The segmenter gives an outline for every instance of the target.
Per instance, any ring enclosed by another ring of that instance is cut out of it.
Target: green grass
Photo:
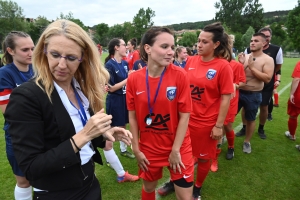
[[[252,147],[252,153],[248,155],[242,152],[242,146],[243,138],[236,138],[235,143],[235,158],[230,161],[225,159],[227,144],[222,146],[222,152],[219,158],[219,170],[215,173],[210,172],[203,186],[202,193],[202,199],[210,200],[221,199],[229,200],[250,199],[254,200],[277,199],[286,199],[290,200],[295,199],[299,199],[300,193],[300,187],[299,183],[300,171],[299,165],[300,161],[300,152],[295,149],[295,145],[300,143],[300,138],[295,142],[289,140],[284,136],[287,126],[288,115],[286,113],[287,103],[290,87],[279,97],[279,108],[274,108],[273,113],[273,121],[266,123],[265,128],[267,136],[267,140],[261,140],[255,132],[251,141]],[[142,181],[118,184],[116,180],[116,174],[110,167],[104,166],[96,166],[96,174],[101,184],[103,199],[134,200],[140,199]],[[5,150],[5,143],[4,138],[0,142],[0,200],[9,200],[13,199],[13,192],[15,185],[15,180],[12,172],[7,160]],[[296,62],[300,59],[285,58],[282,70],[282,81],[278,91],[291,82],[291,74]],[[136,174],[138,170],[136,161],[119,155],[119,143],[114,143],[115,150],[121,161],[125,169],[132,173]],[[168,173],[165,168],[163,177],[159,182],[159,186],[168,179]],[[165,197],[161,197],[158,199],[167,200],[172,200],[176,199],[174,193]],[[240,115],[238,115],[234,127],[240,124]],[[0,116],[0,124],[3,125],[3,118]],[[300,137],[299,130],[297,135]],[[4,132],[1,129],[3,137]]]

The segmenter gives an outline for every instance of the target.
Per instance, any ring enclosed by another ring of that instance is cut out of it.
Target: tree
[[[286,25],[288,35],[292,42],[294,47],[297,51],[300,51],[300,14],[300,0],[298,0],[298,4],[294,9],[289,12]]]
[[[192,47],[197,41],[197,37],[196,33],[192,32],[185,32],[182,37],[183,38],[179,40],[178,44],[182,46],[188,47]]]
[[[243,35],[241,39],[243,47],[243,52],[245,49],[245,48],[249,47],[249,46],[252,36],[255,32],[252,26],[250,26],[247,30],[245,34]]]
[[[108,39],[107,34],[109,30],[109,28],[108,24],[102,23],[99,24],[94,26],[93,29],[95,32],[93,39],[94,39],[95,43],[98,43],[102,45],[102,46],[106,46],[108,42]]]
[[[153,17],[155,17],[155,11],[151,10],[152,9],[148,7],[145,11],[144,8],[141,8],[138,13],[134,16],[132,25],[133,25],[134,28],[133,37],[137,38],[138,41],[141,41],[142,36],[146,31],[148,29],[152,26],[153,26],[154,22],[152,20]]]
[[[124,34],[124,30],[122,25],[116,24],[118,25],[115,25],[109,28],[108,34],[107,34],[109,38],[110,41],[113,38],[121,38],[123,39]]]
[[[243,51],[242,52],[245,50],[244,46],[242,42],[242,37],[244,36],[240,33],[235,33],[232,35],[235,35],[234,48],[239,52]]]
[[[271,42],[277,45],[283,46],[282,45],[282,43],[287,39],[287,35],[286,30],[285,32],[282,28],[282,25],[278,23],[273,23],[273,25],[272,23],[270,27],[272,30],[272,38]]]
[[[50,22],[48,21],[46,17],[42,16],[38,16],[34,22],[29,23],[29,28],[28,33],[31,37],[35,44],[37,42],[41,34],[47,26],[48,26]]]
[[[75,19],[72,12],[69,12],[69,13],[65,15],[61,12],[60,15],[59,19],[65,19],[73,22],[80,26],[80,27],[86,31],[88,31],[88,27],[86,27],[80,19]]]
[[[215,4],[215,8],[220,10],[215,14],[215,19],[216,21],[220,21],[228,26],[228,28],[234,32],[240,32],[242,33],[246,31],[249,26],[250,26],[254,27],[257,32],[263,25],[263,10],[262,5],[257,1],[259,0],[220,0],[220,2],[216,2]]]

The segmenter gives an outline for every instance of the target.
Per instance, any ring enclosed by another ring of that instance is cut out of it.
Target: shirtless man
[[[243,146],[243,152],[247,153],[251,153],[251,149],[250,140],[254,132],[255,128],[255,121],[257,112],[259,107],[262,100],[262,96],[261,92],[264,86],[264,83],[268,83],[271,79],[274,71],[274,63],[272,58],[263,52],[263,47],[266,42],[266,36],[262,33],[256,33],[251,37],[250,47],[251,53],[246,55],[244,53],[240,53],[238,57],[239,62],[243,64],[246,76],[246,84],[240,88],[240,93],[238,109],[239,110],[243,107],[245,111],[246,127],[246,133]]]

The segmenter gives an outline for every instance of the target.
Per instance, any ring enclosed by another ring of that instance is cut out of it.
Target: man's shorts
[[[188,182],[193,182],[194,180],[194,160],[192,154],[192,152],[188,152],[186,153],[181,155],[181,159],[186,169],[182,168],[181,169],[181,175],[176,169],[176,174],[170,167],[170,166],[167,167],[170,173],[170,179],[174,181],[183,178]],[[142,171],[140,168],[138,174],[140,178],[150,182],[158,180],[162,178],[163,172],[163,168],[164,166],[159,167],[156,162],[155,166],[151,166],[151,162],[153,164],[150,160],[150,165],[147,165],[148,169],[148,171]]]
[[[192,145],[193,154],[195,157],[200,159],[207,160],[215,158],[216,152],[216,148],[218,140],[215,140],[211,138],[211,133],[214,126],[196,126],[198,127],[189,125],[191,141]]]
[[[288,115],[294,117],[298,117],[298,116],[300,113],[300,108],[291,103],[289,99],[288,98],[288,102],[287,113]]]
[[[245,119],[248,121],[255,121],[259,106],[261,105],[262,100],[262,96],[261,91],[250,91],[240,90],[240,93],[238,107],[238,112],[243,107],[245,111]]]

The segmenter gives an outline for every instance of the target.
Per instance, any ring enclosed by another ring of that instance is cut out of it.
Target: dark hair
[[[185,49],[187,50],[187,54],[190,56],[192,56],[193,55],[192,50],[188,47]]]
[[[9,48],[13,50],[15,50],[16,45],[15,43],[16,37],[21,37],[25,38],[30,37],[27,33],[19,31],[13,31],[9,33],[8,34],[5,38],[2,44],[2,48],[4,53],[2,59],[2,63],[9,64],[13,62],[13,57],[8,53],[7,48]]]
[[[105,59],[105,63],[107,63],[109,59],[113,56],[114,56],[115,52],[115,46],[120,46],[121,41],[120,40],[119,38],[114,38],[111,40],[110,41],[108,45],[108,50],[109,54],[108,55]]]
[[[137,45],[137,39],[135,38],[133,38],[128,41],[130,42],[133,47],[134,45],[134,49],[136,49]]]
[[[267,31],[269,31],[272,36],[272,29],[268,27],[264,27],[262,28],[257,32],[259,33]]]
[[[228,34],[226,32],[225,34],[224,28],[220,22],[215,22],[204,27],[203,31],[205,32],[209,32],[213,34],[212,41],[215,43],[219,41],[220,43],[220,44],[214,51],[214,56],[221,58],[225,58],[226,60],[231,61],[232,60],[232,56],[230,43]]]
[[[145,62],[149,61],[148,60],[148,55],[143,47],[147,44],[151,46],[154,44],[155,40],[155,39],[159,34],[164,33],[168,33],[172,35],[173,35],[173,33],[169,28],[165,27],[160,27],[154,26],[150,28],[150,29],[145,32],[141,40],[140,49],[140,58]]]
[[[252,35],[253,36],[259,36],[263,38],[265,41],[266,39],[266,38],[265,34],[261,33],[262,32],[258,32]]]
[[[180,46],[176,48],[175,53],[175,58],[178,58],[178,54],[182,52],[182,50],[186,47]]]

